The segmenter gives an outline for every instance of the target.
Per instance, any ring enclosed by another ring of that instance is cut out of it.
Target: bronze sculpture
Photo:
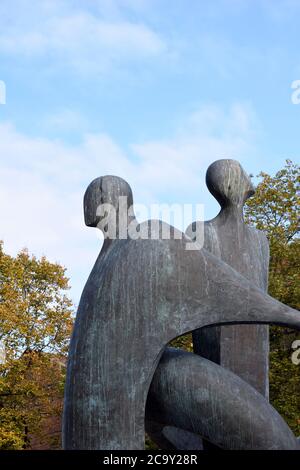
[[[63,426],[63,444],[65,449],[142,449],[144,445],[144,420],[146,400],[150,384],[160,359],[168,342],[181,334],[211,325],[250,323],[273,323],[300,328],[300,317],[298,313],[270,297],[226,264],[204,249],[190,251],[185,248],[191,239],[174,228],[160,221],[147,221],[139,225],[131,209],[133,201],[130,186],[123,180],[112,175],[95,179],[87,189],[84,200],[85,221],[88,226],[99,227],[105,234],[104,244],[82,294],[71,341],[65,395]],[[115,217],[119,224],[110,229],[110,223]],[[166,240],[161,235],[166,232],[170,232],[170,239]],[[129,237],[132,226],[134,237]]]

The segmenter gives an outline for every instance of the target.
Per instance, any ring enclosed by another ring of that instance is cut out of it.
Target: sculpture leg
[[[148,396],[146,411],[146,420],[158,422],[165,426],[174,426],[195,433],[221,448],[226,449],[256,450],[281,449],[297,449],[298,445],[295,437],[283,419],[261,394],[233,373],[197,355],[179,350],[167,348],[157,369],[152,382]]]

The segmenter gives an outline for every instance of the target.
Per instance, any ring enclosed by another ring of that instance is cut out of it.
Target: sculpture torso
[[[269,349],[268,326],[262,325],[233,325],[231,326],[216,327],[215,331],[209,328],[203,330],[198,338],[198,332],[194,334],[195,348],[199,347],[202,355],[220,364],[238,375],[254,387],[268,399],[268,357]],[[268,279],[269,252],[267,239],[263,233],[245,225],[243,221],[235,214],[222,213],[211,221],[206,222],[204,226],[204,247],[213,254],[227,263],[246,278],[257,286],[266,291]],[[216,345],[214,339],[217,334],[219,338]]]
[[[238,162],[231,160],[219,160],[210,166],[207,173],[207,184],[213,195],[217,198],[221,205],[221,211],[215,218],[204,223],[204,248],[229,265],[262,290],[267,291],[268,277],[269,255],[268,241],[264,233],[246,225],[243,219],[243,205],[249,194],[253,193],[250,180]],[[268,362],[269,344],[268,327],[263,325],[235,325],[200,330],[193,333],[194,351],[234,372],[254,387],[268,399]],[[192,227],[188,227],[187,234],[191,233]]]

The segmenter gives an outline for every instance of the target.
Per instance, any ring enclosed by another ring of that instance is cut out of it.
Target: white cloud
[[[255,138],[255,134],[258,127],[254,112],[249,105],[235,103],[227,112],[215,105],[203,106],[188,116],[178,129],[173,137],[165,140],[145,142],[131,146],[138,157],[141,159],[143,170],[140,175],[140,180],[146,186],[151,181],[157,197],[166,198],[169,193],[178,201],[187,202],[194,201],[199,194],[200,202],[204,202],[202,198],[203,190],[206,191],[204,183],[207,166],[213,161],[220,158],[235,158],[241,160],[251,151],[251,143]]]
[[[59,133],[64,132],[62,133],[76,131],[81,133],[88,128],[89,124],[87,119],[79,112],[72,109],[65,108],[61,108],[52,114],[46,115],[41,121],[39,125],[41,129],[48,132],[54,131]]]
[[[235,104],[226,112],[215,106],[204,107],[187,117],[169,139],[131,144],[135,158],[124,152],[110,136],[103,134],[85,134],[80,145],[72,146],[59,141],[29,137],[20,133],[9,123],[0,123],[0,206],[1,222],[0,239],[4,240],[7,251],[14,254],[24,246],[37,255],[45,254],[50,260],[56,260],[67,266],[73,288],[72,295],[77,300],[100,247],[98,231],[85,228],[83,220],[82,197],[89,182],[96,177],[107,174],[115,174],[123,177],[132,185],[135,201],[139,203],[164,202],[191,203],[212,201],[211,197],[204,196],[205,187],[204,180],[207,167],[213,160],[226,157],[238,158],[242,163],[246,154],[248,159],[253,137],[252,113],[243,105]]]
[[[113,65],[128,61],[154,58],[166,53],[168,48],[164,39],[156,32],[142,22],[130,21],[120,15],[112,18],[108,18],[89,9],[85,5],[77,6],[71,1],[49,3],[33,1],[29,10],[27,2],[17,1],[18,7],[14,4],[13,16],[11,2],[4,1],[0,8],[1,25],[0,40],[0,53],[12,56],[16,55],[24,60],[33,59],[43,59],[47,56],[48,64],[52,57],[56,64],[63,66],[70,66],[78,71],[87,73],[87,69],[103,72]]]

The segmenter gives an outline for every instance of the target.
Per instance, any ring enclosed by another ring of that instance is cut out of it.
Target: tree
[[[300,310],[300,250],[299,227],[300,201],[300,167],[288,160],[284,168],[276,173],[274,177],[262,172],[258,176],[261,180],[257,186],[255,195],[247,201],[245,212],[245,220],[258,229],[265,231],[269,239],[270,247],[269,293],[282,302],[296,309]],[[293,340],[300,339],[299,334],[286,328],[271,327],[270,332],[270,401],[285,419],[296,434],[300,435],[300,366],[292,363],[291,358]]]
[[[38,259],[34,256],[30,256],[27,250],[23,250],[15,257],[4,254],[2,241],[0,247],[0,339],[5,348],[5,359],[0,366],[0,449],[15,449],[30,448],[33,435],[41,441],[49,444],[60,436],[47,436],[47,424],[50,419],[61,414],[65,369],[63,365],[66,355],[72,324],[72,304],[65,292],[69,287],[64,268],[58,264],[47,261],[45,257]]]

